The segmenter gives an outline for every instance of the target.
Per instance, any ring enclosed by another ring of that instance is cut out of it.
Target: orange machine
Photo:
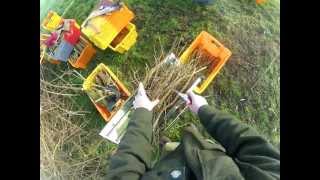
[[[64,34],[62,34],[64,40],[65,40],[74,45],[74,47],[70,56],[68,59],[68,61],[73,67],[78,68],[85,69],[90,61],[92,59],[96,52],[96,50],[91,43],[87,40],[81,35],[79,34],[80,32],[80,26],[74,21],[76,20],[72,20],[71,24],[72,29],[67,32],[64,32]],[[66,21],[65,19],[64,19],[55,12],[54,11],[50,11],[47,16],[44,20],[42,24],[43,28],[52,32],[56,31],[58,27]],[[44,63],[44,58],[45,60],[46,52],[45,54],[46,46],[42,43],[51,35],[47,34],[41,34],[40,37],[40,64]],[[55,64],[59,64],[62,62],[61,61],[50,59],[48,59],[51,63]]]

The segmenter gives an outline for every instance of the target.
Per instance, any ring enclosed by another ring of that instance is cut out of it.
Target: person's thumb
[[[157,99],[151,102],[152,105],[152,108],[156,106],[159,102],[159,99]]]
[[[188,91],[187,94],[191,99],[193,102],[195,100],[196,96],[193,91]]]
[[[141,95],[145,95],[146,93],[143,85],[140,81],[138,88],[138,94]]]

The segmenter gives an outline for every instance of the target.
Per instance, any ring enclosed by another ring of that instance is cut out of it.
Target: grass
[[[142,73],[146,64],[152,64],[155,53],[159,53],[160,44],[167,52],[177,37],[183,38],[183,43],[188,44],[203,30],[207,31],[215,37],[233,52],[232,56],[213,82],[203,94],[208,97],[209,103],[224,111],[229,112],[243,122],[253,127],[275,145],[279,145],[280,141],[280,63],[280,18],[279,0],[270,0],[262,6],[256,5],[254,1],[244,0],[222,0],[216,1],[213,6],[203,7],[192,3],[192,0],[123,0],[136,15],[133,23],[137,25],[138,37],[137,43],[126,54],[119,54],[109,50],[99,51],[86,70],[76,70],[85,77],[101,62],[109,66],[122,81],[133,91],[133,85],[128,76],[132,70]],[[65,0],[55,2],[50,8],[60,14],[65,13],[65,18],[74,18],[80,24],[89,14],[97,0]],[[97,132],[103,128],[104,122],[88,98],[83,92],[79,92],[80,95],[73,98],[79,109],[91,112],[85,115],[84,120],[88,122],[84,128],[89,132]],[[180,140],[180,130],[189,122],[193,122],[199,125],[198,119],[191,112],[187,112],[165,133],[174,140]],[[73,69],[70,65],[66,64],[57,65],[45,64],[57,74]],[[105,152],[104,148],[109,149],[110,144],[105,142],[98,147],[93,145],[91,151],[96,153]],[[74,84],[81,84],[83,79],[72,76],[65,80]],[[66,13],[65,9],[72,1],[73,3]],[[48,7],[42,10],[47,11]],[[97,139],[102,138],[97,135]]]

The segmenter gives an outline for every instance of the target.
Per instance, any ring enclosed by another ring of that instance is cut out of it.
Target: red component
[[[75,26],[75,21],[71,21],[70,24],[70,30],[65,32],[64,33],[64,40],[65,40],[70,43],[70,44],[75,45],[78,43],[81,33],[80,29]]]

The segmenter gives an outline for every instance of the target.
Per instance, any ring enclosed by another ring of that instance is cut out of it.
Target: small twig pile
[[[121,94],[118,88],[115,83],[110,76],[105,71],[101,70],[96,74],[94,81],[93,87],[89,90],[87,90],[88,95],[89,95],[94,102],[95,103],[100,105],[111,111],[117,106],[116,104],[120,102]]]

